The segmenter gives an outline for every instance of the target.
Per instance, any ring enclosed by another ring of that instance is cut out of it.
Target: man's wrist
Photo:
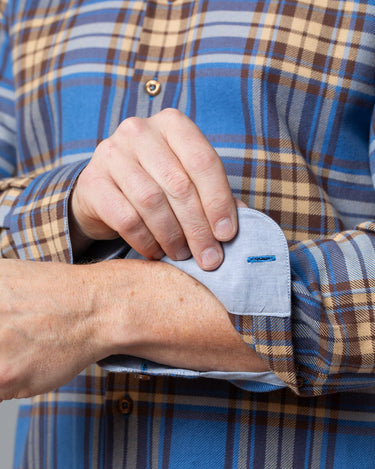
[[[69,209],[68,214],[69,226],[70,240],[74,257],[75,258],[79,257],[93,242],[94,240],[88,237],[81,229],[74,212],[73,206],[74,188],[70,195],[69,202]]]
[[[94,281],[96,289],[94,304],[98,313],[102,315],[102,327],[98,337],[99,349],[105,350],[107,356],[119,354],[136,356],[169,366],[199,370],[262,371],[266,369],[262,360],[241,339],[230,322],[227,311],[209,290],[187,274],[165,263],[139,260],[114,260],[94,265],[98,272],[98,276]]]
[[[131,342],[135,328],[131,316],[130,299],[135,295],[132,286],[137,282],[130,268],[136,264],[116,259],[97,263],[77,266],[81,269],[80,277],[86,279],[86,283],[84,303],[86,311],[90,311],[93,326],[92,339],[100,359],[113,354],[126,353],[126,348]]]

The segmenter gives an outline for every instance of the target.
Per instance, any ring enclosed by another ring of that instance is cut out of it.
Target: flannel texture
[[[106,373],[95,365],[58,391],[37,398],[21,411],[15,468],[209,468],[372,467],[374,459],[375,413],[375,325],[374,316],[375,294],[375,3],[371,0],[174,0],[69,0],[0,0],[0,257],[72,262],[67,216],[67,202],[73,183],[100,141],[108,137],[127,116],[148,117],[167,107],[178,108],[196,122],[223,160],[234,195],[277,222],[288,240],[292,278],[292,318],[231,316],[233,323],[245,341],[259,353],[288,388],[268,393],[254,393],[228,382]],[[149,79],[159,80],[161,93],[151,98],[143,88]],[[130,414],[121,413],[121,403],[125,398],[133,401]]]

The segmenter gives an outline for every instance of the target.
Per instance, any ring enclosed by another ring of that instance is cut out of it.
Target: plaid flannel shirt
[[[288,241],[292,276],[292,317],[235,317],[232,321],[245,342],[259,353],[288,388],[271,392],[252,392],[223,380],[191,379],[106,372],[94,365],[61,389],[37,398],[20,412],[15,463],[16,468],[264,468],[373,467],[375,456],[375,325],[374,316],[375,294],[375,5],[373,0],[174,0],[27,0],[1,0],[0,63],[0,257],[73,262],[67,222],[67,201],[74,181],[92,154],[98,142],[110,135],[124,118],[131,116],[147,117],[167,107],[178,108],[196,122],[223,160],[234,195],[278,222]],[[162,85],[158,96],[149,97],[144,84],[152,78]]]

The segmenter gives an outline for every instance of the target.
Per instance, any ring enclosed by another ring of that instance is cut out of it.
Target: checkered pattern
[[[289,388],[268,393],[253,393],[223,381],[200,380],[109,374],[94,366],[58,391],[35,399],[33,405],[21,411],[15,467],[23,468],[231,468],[372,467],[375,456],[374,382],[375,344],[374,298],[375,292],[375,111],[375,3],[371,0],[181,0],[121,1],[1,0],[0,35],[0,256],[72,262],[67,223],[67,200],[72,184],[99,141],[111,134],[126,116],[147,117],[168,106],[180,109],[198,124],[223,160],[234,195],[271,217],[280,225],[289,242],[292,273],[292,318],[232,317],[233,323],[245,341],[267,360],[272,369]],[[146,82],[155,77],[161,84],[161,93],[151,99],[143,89]],[[132,414],[124,416],[117,404],[126,396],[133,400]]]

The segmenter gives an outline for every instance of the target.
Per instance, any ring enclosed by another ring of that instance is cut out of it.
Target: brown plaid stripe
[[[375,284],[371,256],[362,259],[360,252],[372,253],[373,222],[362,223],[356,231],[344,231],[373,216],[375,204],[370,161],[353,161],[368,145],[369,126],[364,128],[361,116],[370,114],[374,104],[375,71],[361,71],[374,61],[373,34],[369,26],[375,8],[372,2],[319,0],[246,2],[227,2],[179,0],[171,5],[167,1],[69,2],[39,0],[33,6],[3,2],[1,7],[12,41],[19,155],[13,177],[0,183],[1,206],[13,211],[11,232],[1,227],[1,256],[70,261],[65,206],[68,187],[82,166],[78,162],[90,156],[98,141],[108,136],[127,115],[146,117],[168,106],[178,107],[200,125],[224,161],[234,194],[279,222],[289,242],[293,264],[293,321],[276,318],[238,318],[234,322],[241,335],[291,388],[264,394],[251,393],[225,382],[191,381],[159,377],[148,380],[129,375],[107,375],[95,365],[61,390],[33,400],[23,467],[57,467],[60,446],[58,420],[61,415],[69,421],[65,435],[71,447],[82,437],[86,454],[83,467],[142,467],[147,454],[152,467],[172,465],[174,443],[185,448],[177,436],[177,423],[196,422],[196,432],[206,421],[223,424],[216,438],[225,435],[226,467],[284,468],[297,467],[335,467],[335,448],[343,448],[344,434],[357,438],[374,433],[373,389],[304,398],[293,393],[316,395],[368,384],[364,377],[373,373],[375,359],[373,306]],[[66,128],[65,92],[75,85],[87,99],[71,104],[71,127]],[[119,411],[119,401],[128,393],[134,401],[133,418],[126,420]],[[155,76],[162,85],[160,96],[152,100],[144,91],[144,83]],[[338,263],[337,279],[332,277],[330,248]],[[352,137],[336,149],[346,133]],[[70,135],[76,127],[82,129],[82,135]],[[81,422],[80,432],[75,431],[73,422]],[[215,443],[207,432],[208,447]],[[60,172],[61,164],[71,168]]]

